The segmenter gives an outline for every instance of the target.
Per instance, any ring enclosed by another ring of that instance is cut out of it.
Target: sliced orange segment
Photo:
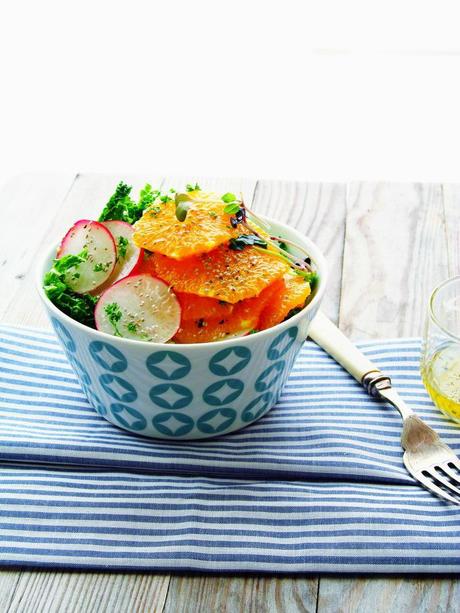
[[[149,266],[153,267],[153,274],[159,277],[172,286],[175,291],[195,294],[214,298],[233,304],[243,299],[258,296],[263,289],[288,272],[290,266],[269,251],[264,251],[251,247],[247,247],[241,251],[231,249],[226,245],[221,245],[209,253],[193,256],[179,261],[159,254],[152,254]]]
[[[176,217],[175,211],[176,207],[174,200],[151,207],[134,226],[133,242],[139,247],[176,259],[181,259],[194,255],[209,252],[228,240],[241,234],[241,228],[234,229],[230,222],[230,216],[224,212],[225,205],[217,195],[194,190],[187,195],[191,197],[190,208],[184,221],[179,221]]]
[[[232,304],[212,298],[199,296],[194,294],[179,292],[175,292],[180,303],[182,311],[182,321],[197,320],[203,317],[214,319],[220,319],[230,317],[234,307]]]
[[[179,343],[187,343],[208,342],[226,339],[238,333],[248,332],[258,327],[260,313],[273,297],[284,290],[285,286],[283,279],[278,279],[262,291],[259,296],[243,300],[234,305],[227,305],[232,307],[231,313],[226,317],[219,318],[209,316],[214,311],[201,311],[201,316],[194,319],[185,319],[183,310],[180,327],[173,340]],[[179,299],[186,294],[178,294]],[[211,301],[215,299],[200,299]]]
[[[285,288],[273,296],[261,313],[258,326],[260,330],[269,328],[283,321],[292,309],[299,307],[303,307],[307,298],[311,292],[309,283],[299,275],[291,274],[287,274],[284,278]]]

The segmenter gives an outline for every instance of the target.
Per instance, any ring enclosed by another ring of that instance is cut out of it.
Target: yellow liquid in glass
[[[449,417],[460,423],[460,346],[452,344],[444,347],[434,354],[429,362],[423,365],[421,371],[423,381],[426,388],[436,406]]]

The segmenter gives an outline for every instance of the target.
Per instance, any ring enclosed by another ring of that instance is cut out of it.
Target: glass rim
[[[460,335],[457,335],[446,328],[439,320],[435,315],[433,303],[438,293],[447,286],[455,281],[460,282],[460,275],[456,275],[447,279],[439,284],[432,292],[429,301],[429,313],[430,317],[435,324],[447,335],[460,343]]]

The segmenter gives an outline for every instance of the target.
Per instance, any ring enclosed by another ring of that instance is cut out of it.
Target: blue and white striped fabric
[[[47,567],[242,572],[408,572],[451,573],[460,571],[460,510],[431,496],[412,481],[403,467],[399,438],[401,425],[398,415],[390,408],[370,400],[355,382],[314,344],[305,344],[278,406],[257,423],[240,432],[211,441],[172,443],[141,438],[114,427],[90,409],[55,338],[46,332],[2,326],[0,336],[0,564]],[[431,404],[418,375],[419,340],[407,339],[360,344],[363,351],[392,376],[404,399],[460,453],[460,428],[443,417]]]

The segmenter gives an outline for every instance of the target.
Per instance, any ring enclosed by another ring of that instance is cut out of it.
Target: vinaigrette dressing
[[[460,346],[455,343],[451,343],[441,348],[429,359],[422,365],[421,373],[424,384],[433,401],[440,410],[450,418],[460,423]]]

